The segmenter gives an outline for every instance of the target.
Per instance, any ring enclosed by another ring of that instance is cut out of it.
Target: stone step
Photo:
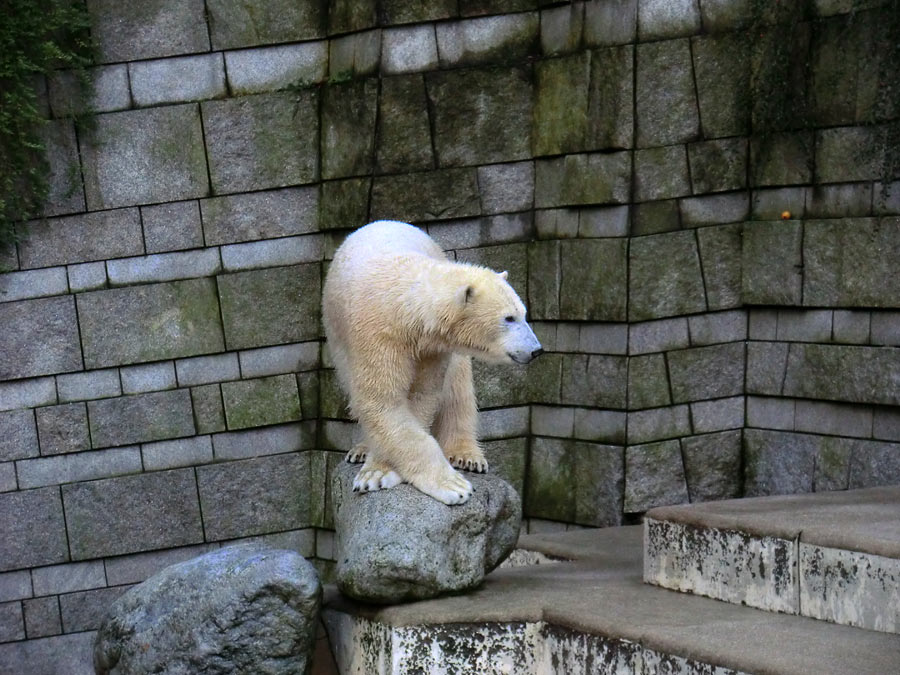
[[[900,485],[849,491],[742,499],[658,508],[648,511],[644,525],[644,582],[672,589],[771,611],[797,615],[887,633],[900,633]],[[896,662],[894,672],[900,672],[900,661]]]
[[[519,547],[542,555],[525,553],[515,556],[525,565],[504,567],[489,574],[480,588],[468,594],[393,606],[362,605],[343,598],[334,587],[326,588],[323,618],[340,674],[377,675],[412,673],[443,675],[502,675],[586,675],[591,672],[624,675],[678,674],[683,675],[734,675],[738,673],[776,675],[868,675],[883,675],[898,672],[900,644],[899,636],[820,622],[804,617],[773,613],[666,590],[642,583],[642,529],[638,526],[521,537]]]

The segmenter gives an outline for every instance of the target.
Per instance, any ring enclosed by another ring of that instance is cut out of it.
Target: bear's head
[[[526,321],[526,308],[507,280],[507,272],[498,273],[488,269],[473,266],[456,291],[455,300],[458,312],[453,331],[453,338],[459,348],[475,358],[491,363],[511,363],[526,364],[543,352],[542,346]]]

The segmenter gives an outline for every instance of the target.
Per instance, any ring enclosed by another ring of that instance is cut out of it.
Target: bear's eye
[[[517,320],[516,319],[514,316],[510,315],[505,317],[505,321],[508,323],[513,323]]]

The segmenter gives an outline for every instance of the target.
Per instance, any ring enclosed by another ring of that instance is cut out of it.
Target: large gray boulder
[[[94,666],[96,674],[136,675],[148,673],[167,675],[218,674],[274,675],[308,673],[311,663],[322,590],[314,567],[296,552],[245,545],[227,547],[169,567],[128,591],[113,604],[94,641]]]
[[[360,466],[343,463],[336,469],[332,485],[332,499],[336,532],[336,582],[342,593],[359,600],[383,604],[424,599],[474,588],[511,553],[517,541],[521,520],[521,499],[507,482],[493,475],[465,474],[475,489],[469,501],[461,505],[447,506],[406,484],[370,493],[353,493],[351,484]]]

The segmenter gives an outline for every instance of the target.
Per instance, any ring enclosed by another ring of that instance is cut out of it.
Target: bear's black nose
[[[545,352],[542,348],[538,348],[531,353],[531,357],[532,359],[536,358]]]

